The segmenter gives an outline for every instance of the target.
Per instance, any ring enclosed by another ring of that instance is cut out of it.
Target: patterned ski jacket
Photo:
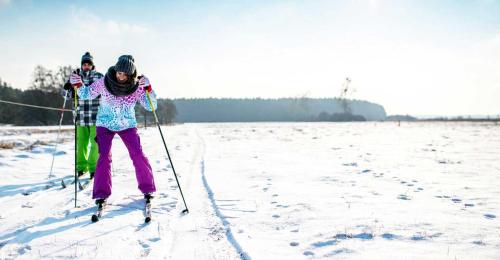
[[[78,89],[78,95],[81,99],[86,100],[93,99],[100,96],[100,105],[98,109],[96,126],[100,126],[116,132],[135,127],[137,126],[135,115],[135,106],[138,101],[146,110],[152,111],[144,89],[139,88],[133,93],[127,96],[114,96],[106,89],[103,77],[89,86],[85,85]],[[153,90],[150,94],[151,100],[155,109],[157,108],[157,102],[155,94]]]
[[[100,102],[99,97],[95,97],[97,98],[86,100],[77,100],[78,105],[77,109],[78,109],[76,116],[77,124],[81,126],[92,126],[96,125],[96,120],[99,106]],[[88,87],[90,85],[99,79],[104,77],[102,74],[92,69],[87,75],[80,69],[80,75],[84,84]],[[73,87],[71,85],[68,80],[63,88],[67,90],[68,98],[73,99],[74,95]]]

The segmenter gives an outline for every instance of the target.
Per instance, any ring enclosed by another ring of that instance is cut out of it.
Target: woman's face
[[[116,77],[119,83],[124,83],[128,80],[129,76],[126,73],[122,72],[116,72]]]

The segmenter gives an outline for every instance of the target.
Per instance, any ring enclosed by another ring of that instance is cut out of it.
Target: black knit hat
[[[118,61],[115,66],[115,70],[118,72],[123,72],[130,76],[134,75],[136,71],[136,68],[134,64],[134,58],[130,55],[123,55],[119,57]]]
[[[85,64],[83,63],[88,63],[92,65],[92,66],[94,65],[93,60],[93,56],[88,52],[86,52],[82,57],[81,61],[81,65]]]

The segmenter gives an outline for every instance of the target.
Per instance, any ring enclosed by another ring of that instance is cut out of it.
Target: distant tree
[[[67,81],[72,72],[76,70],[76,69],[69,65],[65,65],[67,66],[60,66],[54,76],[54,81],[55,87],[59,88],[63,87],[63,86]]]
[[[33,80],[30,89],[43,91],[44,92],[56,92],[57,90],[56,85],[57,85],[55,76],[52,72],[52,71],[40,65],[38,65],[37,67],[36,65],[33,75]]]
[[[176,107],[172,101],[173,100],[165,99],[159,99],[157,113],[159,122],[162,124],[168,124],[173,123],[174,120],[177,114],[177,110]]]
[[[158,118],[159,124],[169,124],[173,123],[175,118],[177,114],[177,110],[175,104],[171,100],[167,99],[157,99],[158,105],[155,111]],[[145,126],[156,123],[154,121],[154,116],[151,111],[144,109],[141,105],[137,104],[135,108],[137,121]]]
[[[13,124],[15,119],[22,108],[15,105],[3,103],[0,106],[0,124]],[[0,79],[0,99],[7,101],[17,102],[22,94],[22,91],[17,89],[12,88],[10,85]]]
[[[330,116],[327,112],[323,111],[318,115],[318,121],[329,121]]]

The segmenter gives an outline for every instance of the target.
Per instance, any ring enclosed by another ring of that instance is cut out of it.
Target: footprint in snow
[[[374,238],[373,234],[369,233],[361,233],[359,234],[353,235],[353,238],[356,238],[364,240],[370,240]]]
[[[276,215],[272,215],[273,218],[280,218],[280,215],[274,214]]]
[[[452,202],[456,203],[460,203],[462,200],[458,198],[454,198],[453,197]]]
[[[497,217],[493,214],[484,214],[484,218],[485,217],[488,219],[493,219]]]
[[[465,203],[464,206],[467,207],[474,207],[474,204],[472,203]]]
[[[148,244],[141,240],[138,240],[138,242],[144,249],[145,247],[145,249],[150,247]]]
[[[389,233],[385,233],[381,235],[382,237],[383,238],[388,240],[392,240],[400,238],[399,237],[399,236]]]
[[[403,200],[410,200],[412,199],[407,196],[408,195],[401,194],[398,196],[398,199]]]
[[[299,245],[299,242],[290,242],[290,246],[291,246],[295,247]]]
[[[334,240],[321,241],[310,244],[315,248],[319,248],[327,246],[330,246],[338,244],[338,240],[336,239],[332,239]]]
[[[31,250],[32,249],[30,245],[27,245],[20,247],[17,251],[20,255],[22,255]]]
[[[417,235],[413,235],[410,239],[414,241],[421,241],[426,240],[426,237],[420,234],[415,234]]]
[[[27,202],[21,205],[23,206],[21,207],[26,208],[33,208],[34,206],[35,205],[31,202]]]
[[[341,254],[347,254],[356,252],[352,250],[347,248],[339,248],[341,249],[337,249],[333,251],[331,251],[331,252],[324,255],[326,257],[330,257]]]
[[[141,251],[141,257],[147,257],[149,254],[151,250],[152,249],[148,248]]]
[[[314,256],[314,253],[310,251],[305,251],[304,250],[303,255],[308,256]]]

